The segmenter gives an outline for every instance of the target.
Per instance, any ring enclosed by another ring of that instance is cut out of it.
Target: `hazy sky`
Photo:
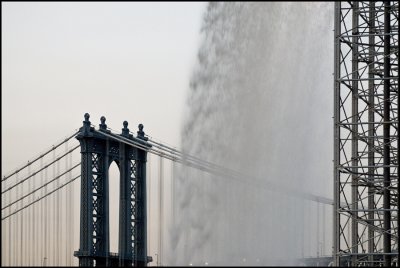
[[[91,113],[91,122],[98,126],[101,115],[106,117],[108,126],[117,131],[121,130],[123,121],[128,120],[130,131],[136,131],[138,123],[143,123],[147,134],[174,145],[180,145],[180,131],[190,75],[195,61],[200,40],[200,25],[206,3],[155,3],[109,2],[86,3],[70,2],[2,2],[2,165],[3,175],[16,168],[81,126],[84,113]]]

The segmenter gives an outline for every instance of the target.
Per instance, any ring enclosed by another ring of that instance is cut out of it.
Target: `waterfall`
[[[182,150],[200,158],[245,174],[240,181],[214,175],[187,167],[180,168],[176,179],[174,202],[175,217],[173,226],[169,233],[165,256],[167,265],[253,265],[296,264],[295,259],[318,254],[330,254],[330,248],[325,245],[325,252],[319,252],[316,211],[308,201],[270,188],[270,183],[283,189],[290,187],[298,191],[332,198],[333,117],[333,3],[313,2],[218,3],[209,3],[204,15],[201,32],[202,42],[197,55],[197,65],[192,74],[182,136]],[[324,235],[331,240],[331,226]],[[324,221],[330,226],[332,221]]]

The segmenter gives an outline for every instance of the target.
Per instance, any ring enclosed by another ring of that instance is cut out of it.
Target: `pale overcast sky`
[[[81,126],[84,113],[91,113],[91,122],[98,126],[101,115],[106,117],[108,126],[120,132],[124,120],[128,120],[130,131],[136,131],[138,123],[143,123],[147,134],[174,145],[180,145],[180,131],[191,72],[195,63],[200,40],[200,30],[202,15],[207,3],[200,2],[178,3],[94,2],[2,2],[2,165],[3,175],[30,159]]]

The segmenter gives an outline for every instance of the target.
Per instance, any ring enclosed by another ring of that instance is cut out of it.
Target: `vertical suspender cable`
[[[299,250],[299,254],[303,259],[304,255],[304,232],[305,228],[304,215],[304,200],[301,201],[303,202],[298,202],[296,212],[296,221],[300,223],[297,227],[296,231],[299,235],[298,234],[298,239],[297,243]]]
[[[15,251],[15,261],[16,265],[21,266],[22,266],[22,212],[23,214],[22,210],[18,217],[18,214],[17,216],[20,220],[18,221],[16,233],[18,233],[20,234],[18,235],[16,234],[16,236],[19,242],[18,247]],[[19,198],[19,193],[18,189],[23,186],[17,186],[16,189],[17,194],[17,198]],[[16,176],[16,180],[18,183],[18,173],[14,176]],[[19,207],[17,203],[17,205],[17,210]],[[22,201],[21,203],[21,209],[22,207]],[[18,231],[19,228],[19,232]],[[19,251],[19,254],[18,253]],[[19,256],[19,259],[18,257]]]
[[[68,252],[70,247],[71,239],[73,235],[71,232],[71,227],[70,216],[69,211],[70,213],[69,207],[72,200],[69,195],[71,190],[72,185],[71,184],[66,187],[65,202],[65,222],[66,224],[65,229],[66,229],[64,233],[69,233],[70,237],[65,236],[65,242],[66,240],[65,247],[65,265],[70,266],[71,266],[70,261],[69,263],[70,258],[68,256]],[[65,167],[67,171],[70,168],[68,160],[68,154],[65,158],[66,162],[65,163]],[[66,181],[69,181],[71,172],[66,173]],[[65,144],[65,149],[67,153],[68,150],[68,140]]]
[[[313,228],[312,226],[313,220],[312,221],[311,201],[307,201],[307,215],[310,228],[308,230],[308,256],[312,256],[312,245],[311,247],[312,241],[312,232],[311,228]]]
[[[175,225],[175,182],[174,174],[175,172],[175,162],[173,161],[171,161],[171,167],[170,186],[170,197],[171,195],[170,202],[170,208],[171,212],[168,214],[170,214],[169,225],[169,230],[173,230],[173,228]],[[169,249],[169,253],[166,254],[171,254]],[[168,234],[170,233],[169,231]]]
[[[11,258],[12,254],[11,253],[12,247],[12,243],[11,239],[12,235],[12,226],[11,222],[14,221],[14,216],[13,218],[9,218],[8,223],[8,234],[9,232],[8,241],[8,265],[11,266],[12,264]],[[8,210],[9,214],[11,213],[11,205]],[[12,193],[10,193],[10,195],[12,198]],[[11,197],[10,199],[11,201]]]
[[[6,248],[3,246],[1,249],[1,265],[3,266],[5,265],[6,255],[7,251],[6,253]],[[7,233],[7,231],[5,227],[5,222],[2,221],[1,225],[2,243],[4,238],[5,239],[6,239],[5,236],[6,238],[5,234]],[[5,199],[3,195],[2,198],[2,203],[4,199]],[[6,241],[3,242],[5,242],[4,244],[8,242]]]
[[[59,266],[60,266],[60,238],[59,240],[60,234],[60,223],[61,225],[60,218],[60,191],[57,191],[55,194],[56,207],[55,210],[56,215],[55,228],[56,226],[55,230],[56,246],[55,245],[56,254],[55,252],[56,258],[56,265]],[[60,174],[60,161],[57,161],[57,175]],[[56,183],[56,187],[57,189],[60,185],[60,178]]]
[[[160,266],[162,265],[163,251],[162,253],[163,247],[163,199],[163,159],[160,155],[159,162],[159,260]]]
[[[175,162],[173,161],[171,161],[171,178],[170,183],[171,183],[170,187],[171,199],[171,218],[170,222],[172,228],[173,227],[175,222],[175,180],[174,176],[175,170]]]
[[[17,237],[18,229],[17,231],[18,225],[18,215],[15,215],[15,217],[13,217],[12,226],[12,238],[11,259],[10,265],[15,266],[17,266],[17,244],[18,240]],[[11,207],[10,208],[10,212],[15,211],[17,208],[17,204],[15,205],[13,211]],[[13,191],[16,198],[17,198],[17,195],[16,190],[18,189],[16,189]]]
[[[305,233],[306,229],[305,226],[307,226],[305,222],[306,217],[304,217],[305,215],[305,204],[306,200],[302,200],[304,201],[301,204],[301,209],[300,218],[301,222],[304,227],[303,228],[303,232],[300,233],[302,233],[301,240],[302,240],[301,247],[301,256],[303,260],[305,255],[305,253],[304,255],[305,243]]]
[[[2,236],[4,231],[4,245],[2,249],[2,254],[5,254],[2,256],[1,265],[3,266],[7,266],[5,265],[11,266],[11,254],[12,244],[11,239],[12,235],[11,222],[14,219],[8,219],[7,223],[6,221],[5,221],[1,223],[2,231]],[[2,196],[2,203],[8,202],[13,199],[12,198],[12,192],[10,192],[7,199],[5,196]],[[10,207],[8,210],[9,214],[11,212]],[[3,212],[6,213],[6,212],[7,211]]]
[[[317,257],[321,256],[320,255],[320,246],[319,248],[320,243],[319,238],[320,226],[319,209],[319,204],[320,203],[316,202],[317,216],[317,231],[316,235],[317,239],[316,237],[317,247]]]
[[[27,266],[32,266],[31,257],[31,250],[32,246],[31,243],[32,241],[31,236],[33,232],[31,230],[31,225],[32,227],[31,220],[31,215],[32,209],[31,207],[27,209],[26,210],[27,218],[25,226],[26,233],[26,237],[25,242],[26,246]],[[28,194],[31,190],[31,182],[32,178],[28,180],[27,191]],[[30,176],[32,174],[31,167],[30,165],[28,168],[28,172]],[[28,199],[29,204],[31,201],[32,203],[32,197],[31,195]]]
[[[57,265],[56,260],[56,255],[55,234],[56,214],[55,212],[56,208],[56,202],[55,197],[53,194],[52,199],[53,199],[52,206],[53,209],[49,210],[51,211],[50,213],[53,219],[52,223],[52,227],[53,227],[50,233],[49,232],[49,237],[51,240],[51,245],[52,245],[50,249],[52,254],[50,255],[52,255],[51,262],[52,260],[52,265],[55,266]],[[53,165],[53,178],[56,177],[56,165]],[[55,151],[54,149],[53,154],[53,160],[56,158]]]
[[[23,266],[23,237],[22,239],[23,233],[23,211],[21,211],[20,215],[20,219],[18,227],[20,231],[19,234],[19,250],[16,251],[16,253],[18,252],[20,253],[16,255],[19,255],[19,266]],[[23,193],[22,189],[23,190],[22,186],[24,185],[20,184],[22,185],[17,186],[17,195],[19,198],[19,193],[18,188],[20,188],[21,194],[22,197]],[[21,209],[23,206],[23,202],[21,202]],[[16,175],[18,179],[18,172]],[[18,206],[17,207],[18,209]]]
[[[73,251],[75,235],[75,229],[74,212],[75,214],[74,208],[75,204],[74,191],[74,185],[75,184],[71,183],[71,188],[69,194],[69,199],[68,197],[69,203],[69,212],[70,218],[69,216],[71,226],[70,230],[71,235],[71,239],[70,246],[68,254],[69,254],[69,266],[72,266],[73,264]],[[72,156],[73,156],[71,152],[70,157],[70,166],[72,166],[72,160],[73,160]],[[69,179],[72,179],[72,173],[69,174]]]
[[[32,215],[32,240],[31,244],[32,250],[31,248],[32,259],[31,264],[32,266],[36,266],[37,248],[37,246],[35,245],[37,241],[37,232],[36,227],[37,225],[35,221],[36,219],[35,215],[36,211],[35,206],[36,208],[37,204],[33,204],[31,209]],[[34,175],[31,180],[32,180],[32,188],[28,191],[31,192],[35,189],[35,175]],[[35,194],[34,192],[31,196],[31,202],[35,201]]]
[[[6,240],[4,244],[8,244],[8,247],[4,246],[2,248],[2,256],[1,265],[4,266],[8,265],[11,266],[11,250],[12,246],[11,241],[11,230],[12,232],[11,225],[11,221],[14,219],[9,218],[8,220],[8,224],[2,222],[2,235],[4,234],[5,240]],[[3,195],[2,198],[2,203],[11,201],[13,192],[11,192],[7,194],[9,195]],[[11,211],[11,207],[9,207],[8,212],[10,215]],[[8,236],[5,235],[8,233]]]
[[[48,199],[50,198],[45,198],[44,201],[44,244],[44,248],[43,261],[42,266],[46,266],[47,264],[47,257],[49,252],[48,249],[48,244],[49,244],[47,240],[48,236],[47,235],[49,230],[48,227],[48,218],[49,220],[48,213]],[[45,182],[46,184],[44,188],[44,195],[47,195],[47,184],[48,172],[48,168],[46,168],[45,171]]]
[[[30,236],[31,236],[30,225],[31,227],[31,218],[30,216],[31,208],[27,208],[29,209],[25,209],[26,215],[26,219],[24,223],[25,235],[23,242],[24,242],[25,246],[25,252],[24,256],[26,259],[25,264],[26,262],[26,266],[31,266],[30,253],[31,243],[30,245],[31,240],[32,240]],[[29,193],[30,191],[31,184],[31,180],[29,180],[28,183],[26,192]],[[28,169],[28,174],[30,175],[32,174],[31,170],[31,166],[29,166]],[[30,203],[31,199],[31,195],[26,202]]]
[[[321,255],[324,256],[325,256],[325,234],[326,230],[325,221],[325,213],[326,205],[324,204],[322,204],[322,215],[323,213],[322,218],[322,226],[323,230],[322,235],[322,242]]]
[[[42,265],[42,260],[44,255],[45,249],[44,232],[46,231],[42,228],[44,228],[44,215],[45,211],[44,210],[44,205],[45,201],[44,199],[41,203],[40,201],[40,219],[39,223],[40,235],[39,234],[40,239],[37,240],[40,240],[39,253],[38,252],[39,258],[39,265]],[[40,181],[40,185],[43,185],[44,183],[44,172],[41,172]],[[40,163],[40,170],[43,166],[43,158],[41,158]],[[43,188],[40,192],[42,193],[41,196],[44,196],[44,190]]]
[[[153,231],[152,233],[151,229],[152,224],[151,217],[151,212],[153,211],[151,207],[151,202],[152,198],[151,191],[151,168],[152,170],[151,161],[151,154],[148,154],[148,158],[147,163],[148,161],[148,167],[146,170],[148,177],[147,175],[148,180],[146,184],[147,186],[147,200],[148,204],[147,209],[147,215],[148,231],[149,229],[147,240],[148,238],[147,245],[147,252],[151,253],[150,252],[151,248],[151,240]]]
[[[167,241],[169,240],[168,236],[171,230],[172,230],[173,206],[173,201],[172,203],[173,197],[172,198],[173,190],[173,161],[170,161],[171,165],[170,166],[170,170],[169,189],[169,194],[170,196],[168,202],[169,205],[167,209],[168,214],[165,221],[167,222],[166,228],[167,230]],[[166,255],[168,256],[168,253],[169,251],[167,246],[167,251]]]

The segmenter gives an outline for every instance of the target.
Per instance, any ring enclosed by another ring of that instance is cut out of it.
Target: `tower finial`
[[[99,124],[100,130],[105,130],[107,129],[107,125],[105,124],[106,118],[103,116],[102,115],[100,119],[101,123]]]
[[[122,135],[128,137],[129,137],[129,134],[128,123],[129,122],[125,121],[123,123]]]
[[[137,137],[139,138],[147,141],[149,139],[143,135],[145,135],[145,134],[143,130],[144,127],[143,124],[140,124],[138,125],[139,131],[137,131]]]
[[[90,126],[91,124],[89,120],[90,116],[89,113],[85,113],[84,116],[83,127],[81,129],[82,133],[86,135],[90,130]]]

